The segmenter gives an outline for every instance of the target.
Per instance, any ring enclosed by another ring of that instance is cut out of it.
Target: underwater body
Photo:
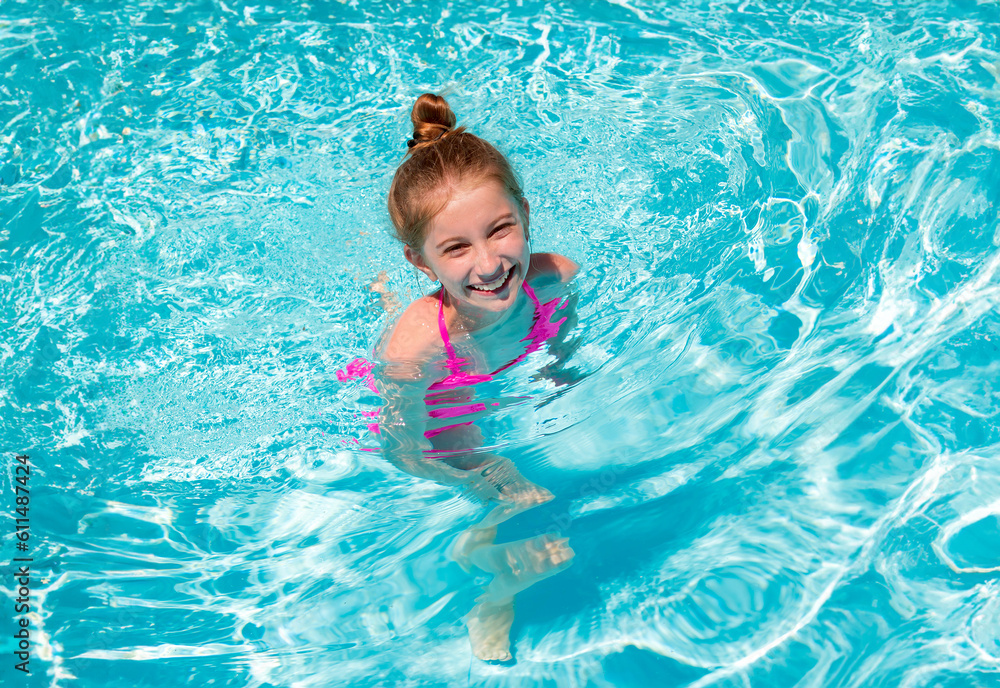
[[[20,556],[31,557],[31,674],[15,669],[16,578],[0,578],[0,675],[5,686],[685,686],[990,687],[1000,685],[1000,11],[997,2],[518,2],[496,9],[473,3],[8,2],[0,4],[0,343],[3,480],[0,516],[4,571]],[[456,537],[483,517],[485,506],[460,488],[404,472],[385,458],[372,424],[384,400],[356,375],[398,307],[431,290],[392,239],[384,195],[410,135],[409,106],[425,90],[445,94],[463,124],[507,153],[531,203],[532,250],[563,253],[582,267],[568,291],[576,313],[564,347],[541,346],[476,391],[492,410],[476,420],[486,443],[554,497],[498,525],[504,542],[557,532],[573,545],[573,564],[516,595],[509,665],[474,659],[463,619],[490,577],[450,556]],[[15,505],[17,455],[30,457],[30,537],[19,551]]]

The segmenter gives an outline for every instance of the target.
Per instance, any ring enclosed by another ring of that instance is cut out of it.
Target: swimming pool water
[[[5,685],[88,686],[858,686],[1000,686],[1000,63],[998,2],[518,2],[497,9],[478,3],[7,2],[0,5],[0,271],[4,564],[14,555],[13,455],[31,455],[34,641],[31,678],[13,670],[13,583],[5,574],[0,669]],[[406,145],[409,105],[425,89],[445,93],[463,123],[506,150],[525,180],[536,250],[556,250],[581,263],[570,385],[536,379],[553,355],[537,351],[498,382],[508,403],[483,425],[490,441],[557,498],[500,526],[505,541],[530,537],[557,525],[577,552],[572,567],[520,594],[512,636],[516,665],[495,667],[472,659],[462,620],[484,580],[450,561],[447,546],[482,510],[456,489],[401,473],[381,458],[363,417],[380,399],[334,374],[354,358],[367,356],[388,316],[369,284],[378,277],[404,303],[427,290],[390,237],[384,195]]]

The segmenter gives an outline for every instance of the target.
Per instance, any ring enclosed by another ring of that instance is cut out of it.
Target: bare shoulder
[[[530,278],[543,276],[554,277],[563,282],[567,282],[573,278],[579,269],[578,265],[570,259],[557,253],[532,253],[528,276]]]
[[[391,328],[387,332],[377,352],[379,358],[387,362],[423,362],[435,355],[442,348],[437,325],[437,316],[438,302],[435,296],[428,295],[420,298],[411,303]]]

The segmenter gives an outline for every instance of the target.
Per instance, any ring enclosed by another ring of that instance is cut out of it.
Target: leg
[[[545,535],[505,544],[494,544],[497,529],[493,526],[488,528],[474,527],[461,534],[452,549],[453,556],[469,573],[473,565],[493,575],[493,579],[479,598],[476,605],[465,618],[474,655],[479,659],[491,661],[506,661],[511,659],[509,634],[513,619],[513,596],[533,584],[565,569],[571,564],[574,554],[566,538],[555,538]]]

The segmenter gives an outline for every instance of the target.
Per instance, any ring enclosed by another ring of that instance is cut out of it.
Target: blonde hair
[[[411,111],[413,136],[408,143],[408,155],[396,171],[388,193],[388,210],[398,238],[417,252],[422,250],[428,224],[447,204],[454,189],[491,180],[497,180],[519,209],[523,206],[523,194],[520,181],[504,155],[488,142],[466,131],[464,127],[455,128],[456,118],[445,99],[435,94],[425,93],[418,97]],[[522,217],[527,233],[527,219]]]

